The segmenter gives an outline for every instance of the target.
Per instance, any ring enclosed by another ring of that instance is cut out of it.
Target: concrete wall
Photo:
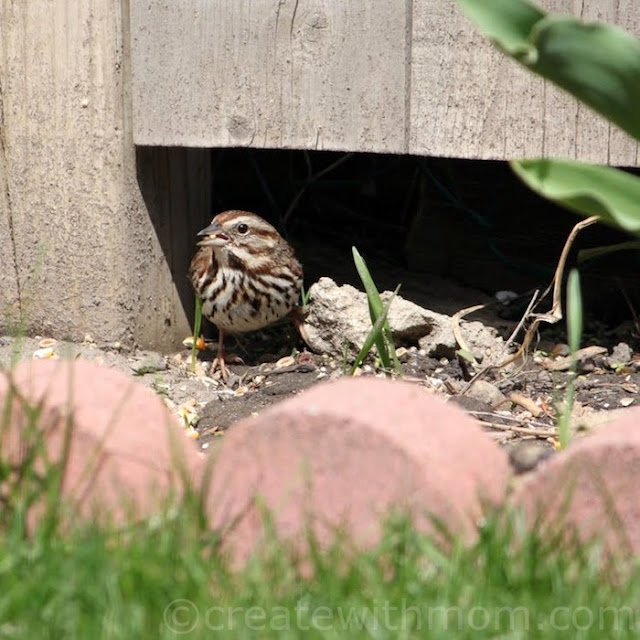
[[[552,86],[532,77],[494,49],[461,15],[454,0],[389,0],[383,1],[309,0],[186,0],[180,3],[131,0],[134,126],[134,139],[138,144],[277,147],[409,153],[452,157],[505,159],[525,155],[551,155],[630,166],[640,163],[637,143]],[[549,9],[617,23],[640,36],[640,15],[637,0],[539,0]]]
[[[117,0],[32,0],[26,2],[0,1],[0,327],[16,326],[21,316],[29,331],[81,339],[87,332],[102,341],[136,341],[142,344],[168,347],[190,330],[171,273],[171,254],[166,252],[171,219],[157,228],[154,223],[170,204],[144,201],[138,182],[136,154],[132,138],[130,90],[128,3]],[[148,195],[158,175],[164,181],[162,170],[150,170],[150,166],[172,164],[166,153],[148,151],[140,182]],[[174,165],[186,165],[186,154],[191,164],[207,166],[208,154],[196,150],[172,157]],[[184,202],[207,208],[206,194],[200,189]],[[192,185],[177,179],[174,184],[176,196]],[[202,193],[205,201],[195,201]]]

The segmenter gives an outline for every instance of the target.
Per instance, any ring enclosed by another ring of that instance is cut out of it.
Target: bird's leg
[[[297,306],[290,311],[289,316],[296,330],[305,344],[310,344],[307,336],[305,324],[306,312],[306,306],[305,308]]]
[[[216,367],[220,369],[222,379],[225,383],[229,377],[229,371],[225,363],[224,340],[224,330],[218,327],[218,345],[216,358],[213,360],[211,371],[215,372]]]

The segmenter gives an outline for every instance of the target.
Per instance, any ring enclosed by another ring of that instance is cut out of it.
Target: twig
[[[487,305],[481,304],[482,305],[477,305],[464,309],[458,311],[451,316],[452,329],[456,342],[461,350],[473,355],[462,335],[460,325],[460,321],[463,317],[481,309]],[[475,363],[475,356],[474,361]]]
[[[517,335],[530,315],[532,310],[536,304],[540,290],[536,289],[522,317],[512,333],[506,342],[507,346],[513,343]]]
[[[465,395],[476,381],[485,375],[490,370],[502,368],[514,362],[527,352],[534,336],[537,332],[540,322],[556,323],[563,318],[562,312],[561,297],[562,279],[567,258],[571,247],[576,237],[580,231],[599,221],[599,216],[592,216],[581,221],[574,226],[568,236],[560,256],[553,281],[539,298],[536,305],[540,303],[548,294],[553,287],[553,300],[551,310],[545,314],[531,314],[534,320],[526,332],[521,345],[517,352],[504,362],[497,365],[489,365],[474,375],[460,395]]]
[[[540,438],[558,437],[555,430],[530,428],[513,425],[506,425],[495,423],[487,422],[479,420],[478,422],[481,426],[502,431],[509,431],[529,435]]]
[[[534,417],[538,417],[542,412],[541,407],[536,404],[534,400],[528,397],[516,392],[512,392],[508,398],[511,402],[520,406],[531,413]]]
[[[467,412],[480,420],[478,421],[485,422],[480,416],[486,416],[490,418],[499,418],[502,420],[510,420],[517,423],[521,426],[525,425],[540,429],[548,429],[550,425],[533,420],[529,420],[525,421],[521,418],[517,416],[500,414],[484,411],[478,411],[468,410]],[[491,420],[487,420],[487,422],[491,422]]]
[[[563,317],[561,300],[562,282],[565,267],[569,252],[579,232],[599,221],[599,216],[591,216],[577,223],[572,229],[568,236],[560,256],[553,280],[553,298],[552,307],[549,313],[545,314],[534,314],[536,320],[548,322],[552,324],[557,322]],[[545,297],[549,290],[549,287],[543,295],[541,299]]]

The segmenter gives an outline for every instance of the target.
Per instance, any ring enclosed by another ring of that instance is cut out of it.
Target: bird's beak
[[[212,222],[210,225],[198,232],[197,236],[202,238],[197,244],[200,246],[222,246],[228,243],[230,240],[229,236],[223,232],[222,227],[216,222]]]

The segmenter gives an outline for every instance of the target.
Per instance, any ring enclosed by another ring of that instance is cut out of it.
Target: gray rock
[[[633,354],[632,350],[628,344],[621,342],[613,348],[611,355],[606,358],[606,363],[611,369],[615,369],[621,366],[629,364],[631,362]]]
[[[471,386],[467,394],[469,396],[495,409],[502,406],[503,408],[507,406],[507,398],[496,386],[482,379],[477,379]]]
[[[342,356],[346,348],[349,357],[355,357],[371,328],[371,323],[366,294],[349,285],[338,286],[332,279],[323,277],[309,289],[310,302],[304,328],[305,338],[310,348],[317,352]],[[453,332],[451,317],[425,309],[396,295],[389,310],[388,319],[396,346],[402,343],[416,344],[431,357],[454,357],[457,346]],[[478,322],[461,322],[461,331],[468,346],[480,362],[496,364],[508,358],[507,349],[495,330],[486,327]],[[393,293],[386,291],[381,294],[382,302],[387,302]]]
[[[526,440],[517,443],[509,448],[508,452],[509,460],[516,474],[524,473],[533,470],[541,462],[547,459],[554,454],[554,450],[549,444],[536,441]]]
[[[152,352],[146,352],[135,359],[135,361],[131,363],[131,367],[136,375],[143,375],[167,370],[168,366],[162,355]]]

